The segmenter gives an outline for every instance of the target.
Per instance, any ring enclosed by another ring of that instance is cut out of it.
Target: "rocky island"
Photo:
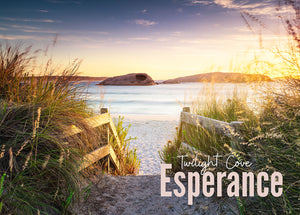
[[[133,85],[134,86],[141,86],[154,85],[156,84],[150,76],[145,73],[131,73],[129,74],[108,78],[99,83],[98,85],[112,85],[129,86]]]
[[[205,82],[224,83],[243,83],[247,82],[266,81],[271,81],[273,80],[269,77],[265,75],[257,74],[252,74],[234,73],[214,72],[210,73],[206,73],[189,76],[186,76],[173,79],[165,80],[167,81],[162,82],[162,84],[174,84],[190,82]]]

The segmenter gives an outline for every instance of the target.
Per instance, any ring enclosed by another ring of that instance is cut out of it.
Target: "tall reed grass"
[[[184,133],[184,141],[198,150],[194,154],[182,148],[177,136],[173,144],[169,142],[161,153],[162,160],[167,163],[172,163],[174,172],[181,170],[178,155],[190,155],[190,160],[194,159],[196,153],[199,160],[207,160],[208,155],[212,156],[217,153],[225,157],[233,154],[237,160],[251,161],[254,164],[249,168],[239,168],[234,170],[240,174],[244,171],[256,174],[263,171],[271,174],[275,171],[282,172],[284,179],[284,194],[280,197],[275,198],[271,195],[264,198],[256,196],[253,198],[245,198],[241,197],[237,198],[240,214],[298,214],[300,209],[299,203],[300,189],[299,191],[300,176],[299,172],[300,162],[300,147],[299,143],[300,135],[300,105],[300,100],[299,79],[289,79],[282,80],[285,87],[279,90],[274,88],[266,93],[263,102],[259,103],[261,112],[254,112],[253,107],[249,107],[246,101],[246,97],[239,97],[234,93],[231,98],[224,101],[220,101],[215,97],[208,94],[208,98],[205,103],[203,100],[195,102],[193,107],[194,113],[211,118],[228,122],[235,121],[243,121],[244,125],[239,133],[240,139],[237,145],[235,140],[220,135],[215,132],[208,131],[201,127],[190,126],[185,128]],[[221,161],[217,167],[209,170],[215,172],[220,171],[224,172],[229,171]],[[188,171],[197,171],[200,169],[190,169],[189,167]],[[278,84],[269,86],[283,86]],[[224,181],[224,183],[229,183],[229,181]]]
[[[110,140],[113,144],[114,148],[117,153],[117,156],[120,161],[121,165],[121,174],[125,175],[130,174],[134,175],[139,173],[140,161],[137,157],[136,149],[129,149],[129,145],[130,141],[136,139],[136,137],[133,137],[129,136],[128,138],[128,132],[131,126],[130,123],[128,127],[123,126],[124,121],[124,117],[119,116],[118,120],[115,120],[116,128],[118,135],[120,139],[121,146],[117,148],[117,142],[111,136],[111,140]]]
[[[253,108],[248,106],[247,101],[247,95],[242,93],[238,94],[236,88],[224,98],[224,96],[220,97],[215,90],[213,84],[209,87],[205,87],[199,94],[202,96],[193,102],[191,108],[193,113],[199,115],[229,123],[235,121],[244,121],[243,126],[239,129],[243,136],[244,141],[245,141],[253,137],[258,131],[259,118],[254,112]],[[239,151],[243,148],[235,144],[235,141],[226,136],[218,134],[215,130],[210,131],[200,126],[185,125],[183,131],[183,140],[179,140],[179,133],[173,142],[170,141],[160,153],[160,157],[164,162],[173,164],[173,170],[179,170],[180,163],[177,157],[179,155],[187,154],[191,156],[190,159],[191,161],[195,156],[181,146],[181,141],[183,141],[197,150],[200,154],[197,155],[199,159],[206,160],[208,156],[213,156],[218,154],[224,157],[228,156],[232,151],[233,146]]]
[[[55,68],[54,71],[50,59],[45,66],[37,66],[35,62],[40,51],[32,51],[31,47],[25,48],[21,46],[0,46],[0,146],[1,150],[0,161],[0,172],[1,180],[0,193],[1,197],[0,208],[1,213],[6,214],[68,214],[70,206],[78,201],[81,195],[82,178],[90,175],[89,170],[78,173],[77,166],[83,155],[107,143],[106,135],[101,128],[92,128],[85,123],[84,119],[93,115],[82,96],[82,89],[77,85],[73,84],[79,69],[80,61],[76,60],[63,69]],[[69,125],[74,125],[84,131],[79,134],[65,137],[61,134]],[[127,150],[125,154],[120,154],[124,166],[131,155]],[[38,77],[29,74],[35,68],[42,69]],[[123,174],[136,173],[138,168],[134,165],[134,171],[122,169]],[[125,129],[121,124],[119,130]],[[128,154],[128,158],[122,158]],[[56,74],[55,78],[50,76]],[[121,148],[120,153],[124,151]]]

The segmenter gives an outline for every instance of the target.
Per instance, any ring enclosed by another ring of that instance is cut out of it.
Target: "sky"
[[[82,60],[80,71],[81,75],[96,76],[110,76],[121,75],[134,72],[146,72],[155,79],[160,80],[211,71],[228,71],[233,62],[242,62],[251,60],[254,54],[260,51],[261,47],[270,48],[278,44],[282,37],[279,19],[273,18],[282,13],[288,12],[289,8],[284,11],[276,11],[277,0],[210,0],[72,0],[37,0],[15,1],[1,1],[0,14],[0,43],[21,43],[25,45],[32,45],[36,48],[46,49],[57,38],[55,46],[51,48],[47,57],[51,57],[59,64],[67,64],[77,58]],[[255,23],[249,28],[240,13],[245,11],[254,15],[271,28],[256,28]],[[261,30],[262,45],[259,36]]]

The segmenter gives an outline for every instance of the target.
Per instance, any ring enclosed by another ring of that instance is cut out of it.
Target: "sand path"
[[[104,175],[97,179],[98,181],[94,181],[91,193],[87,201],[81,204],[81,208],[76,210],[73,214],[91,215],[89,214],[104,215],[138,215],[142,214],[149,215],[173,215],[182,214],[205,215],[228,214],[238,214],[236,207],[232,206],[232,201],[227,198],[218,198],[214,197],[208,198],[201,195],[194,199],[193,205],[189,206],[187,195],[179,198],[174,196],[170,197],[160,197],[160,176],[158,175],[121,176],[116,176]],[[167,190],[179,189],[172,179],[171,182],[167,186]],[[188,184],[184,182],[186,189]]]
[[[87,200],[81,204],[73,213],[83,215],[122,215],[134,215],[145,214],[149,215],[196,214],[214,214],[232,214],[228,208],[228,202],[234,202],[227,199],[229,198],[207,198],[201,195],[194,200],[194,204],[190,206],[188,204],[187,195],[180,198],[173,195],[173,197],[161,197],[161,186],[160,165],[161,161],[157,150],[161,150],[168,140],[173,140],[176,131],[175,127],[178,126],[178,118],[163,117],[149,118],[146,121],[144,117],[133,117],[135,118],[125,117],[124,125],[132,124],[128,135],[139,138],[130,143],[131,147],[137,148],[138,157],[141,161],[140,171],[140,175],[136,176],[117,176],[105,175],[94,177],[91,192]],[[168,192],[179,187],[171,179],[171,183],[168,184],[167,188]],[[232,210],[237,212],[235,206]],[[186,191],[188,186],[185,181]],[[224,206],[227,212],[224,212]]]
[[[130,142],[130,148],[137,148],[137,155],[141,162],[139,175],[151,175],[160,174],[160,166],[161,160],[158,151],[162,150],[163,146],[167,144],[168,140],[173,140],[175,136],[176,130],[175,128],[179,125],[179,117],[159,116],[145,116],[141,117],[135,116],[125,116],[124,125],[127,126],[131,124],[128,135],[132,137],[137,137],[137,139]]]

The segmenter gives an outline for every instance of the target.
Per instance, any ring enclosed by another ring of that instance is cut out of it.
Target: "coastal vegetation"
[[[184,171],[200,171],[199,167],[190,167],[182,169],[182,162],[179,156],[188,155],[187,161],[193,161],[197,155],[197,161],[207,161],[209,156],[212,158],[217,154],[225,158],[233,155],[235,158],[229,166],[233,166],[235,161],[248,161],[252,163],[251,167],[247,168],[243,167],[233,169],[241,174],[244,172],[252,172],[256,175],[263,171],[271,174],[277,171],[283,175],[283,195],[279,197],[275,197],[271,195],[264,197],[260,197],[256,194],[254,198],[249,198],[237,197],[239,208],[240,206],[240,214],[254,214],[258,212],[265,214],[297,214],[300,209],[298,197],[300,193],[299,188],[300,179],[299,170],[300,152],[299,143],[300,125],[299,114],[300,108],[299,79],[288,79],[284,80],[285,89],[279,93],[274,90],[270,91],[264,96],[264,101],[261,105],[259,113],[255,113],[252,108],[247,105],[246,98],[240,98],[233,94],[232,97],[223,101],[217,100],[215,96],[210,96],[204,105],[200,105],[200,100],[193,105],[193,113],[226,122],[239,121],[245,122],[240,130],[238,137],[239,141],[220,135],[216,132],[207,130],[200,126],[196,127],[192,126],[188,126],[183,132],[183,141],[196,149],[193,153],[182,146],[178,135],[173,142],[169,142],[160,154],[162,159],[165,163],[171,163],[173,168],[173,172]],[[224,172],[229,171],[224,160],[220,159],[218,166],[210,166],[206,171],[219,172]],[[228,184],[231,180],[227,180],[223,183]]]
[[[217,154],[223,157],[235,156],[235,162],[243,162],[248,161],[253,164],[249,167],[239,167],[234,170],[240,174],[244,172],[253,172],[255,176],[264,171],[269,175],[275,172],[280,172],[283,176],[283,193],[279,198],[269,195],[262,197],[255,193],[254,198],[245,198],[240,195],[236,196],[239,214],[300,214],[299,196],[300,176],[299,170],[300,166],[300,93],[300,78],[299,55],[300,51],[299,28],[299,8],[296,1],[282,1],[276,11],[281,12],[288,8],[289,12],[279,17],[289,39],[284,47],[276,48],[267,54],[272,56],[270,61],[256,56],[255,61],[249,63],[248,69],[255,67],[259,69],[261,74],[281,76],[273,83],[256,92],[263,96],[255,106],[251,105],[247,102],[247,95],[237,97],[235,93],[231,97],[221,100],[217,99],[213,94],[207,94],[207,101],[196,101],[192,107],[193,113],[207,117],[227,122],[238,121],[244,122],[234,139],[220,135],[213,131],[209,131],[200,126],[187,126],[183,131],[183,139],[178,132],[174,141],[169,141],[160,154],[163,161],[172,164],[173,172],[182,171],[178,157],[182,155],[188,155],[187,161],[195,159],[204,161]],[[247,12],[243,12],[242,16],[249,28],[266,28],[261,19]],[[213,172],[224,172],[228,171],[224,162],[220,162],[218,166],[210,167],[206,170]],[[193,147],[196,150],[192,153],[182,145],[182,141]],[[188,168],[183,171],[200,171],[195,168]],[[271,182],[267,181],[263,184],[268,188]],[[231,180],[223,180],[223,183],[228,184]]]
[[[106,164],[105,159],[80,172],[77,171],[77,167],[80,163],[82,156],[101,146],[107,139],[107,132],[100,128],[92,128],[83,120],[96,114],[87,107],[85,99],[82,95],[83,90],[79,85],[73,84],[77,77],[80,61],[76,60],[62,69],[53,66],[50,59],[44,66],[37,65],[37,60],[42,51],[35,51],[30,47],[5,45],[0,47],[0,146],[1,150],[0,159],[0,197],[0,213],[5,214],[68,214],[70,206],[78,201],[83,196],[88,195],[88,188],[84,189],[84,182],[92,175],[102,173]],[[115,150],[121,163],[121,174],[137,174],[139,162],[136,156],[136,151],[127,149],[131,138],[127,138],[128,128],[123,127],[122,118],[118,121],[117,130],[122,147]],[[62,135],[65,129],[72,125],[84,131],[79,134],[66,137]],[[31,74],[40,72],[37,78]]]

